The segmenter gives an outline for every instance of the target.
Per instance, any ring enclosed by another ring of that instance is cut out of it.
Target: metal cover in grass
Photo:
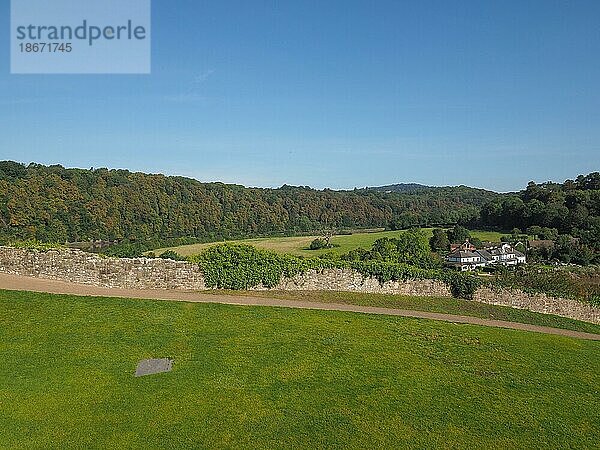
[[[167,372],[171,371],[173,361],[168,358],[163,358],[161,359],[147,359],[141,360],[138,364],[135,374],[136,377],[161,373]]]

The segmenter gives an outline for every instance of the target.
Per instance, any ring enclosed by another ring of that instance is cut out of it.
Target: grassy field
[[[378,231],[380,232],[359,233],[355,233],[351,235],[341,235],[332,237],[332,243],[338,246],[331,249],[317,250],[309,250],[310,243],[318,236],[282,237],[250,239],[230,241],[236,243],[241,243],[253,245],[260,248],[271,250],[281,253],[287,253],[299,256],[316,256],[326,253],[331,252],[339,255],[359,247],[370,249],[373,243],[378,239],[385,237],[396,237],[405,231]],[[195,244],[176,247],[158,249],[154,251],[157,255],[167,250],[172,250],[183,256],[189,256],[197,254],[216,243],[208,243],[206,244]],[[477,237],[483,241],[499,242],[503,233],[483,231],[471,231],[472,236]],[[432,229],[428,228],[426,232],[431,234]]]
[[[413,319],[334,312],[117,299],[71,297],[0,291],[0,444],[1,448],[503,448],[595,448],[600,440],[600,343],[556,336]],[[141,378],[132,375],[140,358],[174,357],[174,372]]]
[[[454,298],[444,297],[431,297],[405,296],[393,294],[375,294],[355,292],[317,291],[277,291],[273,290],[261,291],[243,291],[209,290],[203,292],[215,295],[225,295],[273,298],[296,301],[308,301],[324,303],[358,305],[432,312],[468,316],[551,327],[591,333],[600,334],[600,325],[548,314],[544,314],[508,307],[494,305]]]

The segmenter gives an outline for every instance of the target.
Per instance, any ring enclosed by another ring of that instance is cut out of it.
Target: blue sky
[[[254,186],[309,185],[316,187],[347,188],[409,182],[442,185],[464,184],[503,191],[520,189],[529,181],[562,180],[600,169],[600,2],[594,1],[302,1],[241,1],[153,0],[152,75],[9,75],[9,4],[4,2],[0,11],[5,45],[0,46],[0,158],[24,162],[57,163],[70,167],[106,167],[184,175],[207,181],[222,181]]]

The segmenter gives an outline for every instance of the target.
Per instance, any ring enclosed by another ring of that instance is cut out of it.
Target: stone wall
[[[395,282],[391,281],[381,284],[376,278],[366,278],[358,272],[348,269],[325,269],[321,270],[311,270],[306,273],[288,279],[284,279],[273,289],[276,290],[341,291],[422,296],[431,296],[448,297],[452,296],[450,289],[442,282],[434,280],[411,280]]]
[[[575,319],[600,324],[600,308],[574,300],[562,298],[550,297],[544,294],[528,294],[518,290],[502,290],[486,288],[479,288],[473,299],[476,301],[489,304],[509,307],[547,314],[551,314]]]
[[[79,283],[104,287],[144,289],[173,289],[202,290],[206,289],[203,276],[198,267],[192,263],[160,259],[137,258],[133,259],[107,258],[77,250],[54,250],[43,252],[5,247],[0,247],[0,272]]]
[[[19,275],[66,281],[104,287],[143,289],[165,289],[206,290],[204,278],[197,265],[191,263],[159,259],[137,258],[131,259],[108,258],[76,250],[55,250],[44,252],[6,247],[0,247],[0,272]],[[375,278],[366,278],[361,274],[348,269],[310,270],[305,274],[282,280],[274,289],[279,290],[327,290],[405,295],[451,297],[451,292],[444,283],[433,280],[412,280],[401,282],[387,282],[381,285]],[[574,300],[555,298],[539,294],[531,295],[518,291],[505,290],[499,291],[481,287],[475,295],[475,301],[562,316],[600,324],[600,309]]]
[[[72,249],[53,250],[45,252],[7,247],[0,247],[0,272],[106,287],[121,288],[206,290],[203,275],[196,264],[165,259],[138,258],[132,259],[102,257],[94,254]],[[374,278],[365,278],[355,271],[344,269],[327,269],[320,271],[313,270],[290,279],[283,279],[274,290],[326,290],[430,296],[451,296],[451,292],[444,283],[432,280],[418,280],[402,282],[388,282],[382,285]]]

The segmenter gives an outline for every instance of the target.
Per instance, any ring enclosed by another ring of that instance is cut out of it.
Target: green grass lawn
[[[299,256],[317,256],[329,252],[340,255],[354,249],[361,247],[365,249],[370,249],[376,240],[385,237],[396,237],[405,231],[378,231],[380,232],[356,233],[349,235],[344,235],[334,236],[331,242],[338,246],[331,249],[317,250],[308,250],[309,245],[317,236],[283,237],[263,238],[229,241],[236,243],[241,243],[253,245],[257,247],[283,253],[293,254]],[[204,244],[195,244],[176,247],[158,249],[154,251],[157,255],[167,250],[172,250],[183,256],[187,256],[196,255],[216,243],[206,243]],[[499,242],[502,233],[483,231],[471,231],[472,237],[477,237],[483,241]],[[426,231],[431,235],[432,229],[427,227]]]
[[[541,334],[403,318],[335,312],[118,299],[89,298],[0,291],[0,448],[500,448],[597,448],[600,437],[600,343]],[[140,358],[168,356],[176,360],[171,373],[139,378],[132,375]]]
[[[600,325],[548,314],[544,314],[508,307],[487,304],[474,301],[446,297],[406,296],[391,294],[375,294],[355,292],[317,291],[277,291],[273,290],[259,291],[243,291],[209,290],[205,293],[216,295],[225,295],[273,298],[296,301],[308,301],[324,303],[358,305],[432,312],[460,315],[522,323],[600,334]]]

